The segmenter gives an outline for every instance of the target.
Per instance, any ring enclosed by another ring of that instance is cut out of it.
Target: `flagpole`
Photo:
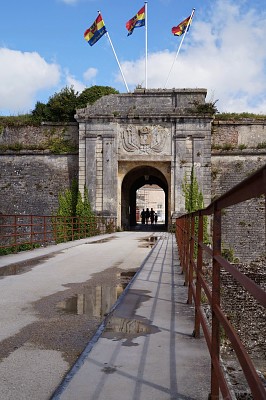
[[[118,65],[123,79],[125,85],[128,93],[129,93],[129,89],[124,76],[122,69],[117,56],[112,42],[108,31],[106,31],[106,34],[108,38],[112,49]],[[101,14],[100,11],[98,11],[99,15]]]
[[[148,2],[146,0],[145,2],[145,86],[146,90],[148,88],[147,79],[148,61],[148,13],[147,6]]]
[[[189,21],[187,25],[183,36],[179,46],[176,53],[175,58],[170,69],[167,79],[165,83],[164,88],[165,89],[168,83],[170,75],[179,53],[183,42],[187,33],[189,27],[191,23],[195,12],[195,8],[193,8]]]

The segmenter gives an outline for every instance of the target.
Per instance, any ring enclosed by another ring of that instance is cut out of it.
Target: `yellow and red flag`
[[[135,27],[141,27],[145,25],[145,6],[143,6],[134,17],[129,20],[126,24],[126,28],[128,31],[128,36],[132,34]]]
[[[100,13],[89,29],[87,29],[84,33],[84,37],[87,42],[92,46],[107,32],[107,29],[106,28],[103,20],[101,15]]]
[[[189,30],[189,26],[190,26],[192,20],[191,15],[189,17],[184,20],[175,27],[172,28],[172,33],[176,36],[181,36],[184,32],[185,34],[186,29]]]

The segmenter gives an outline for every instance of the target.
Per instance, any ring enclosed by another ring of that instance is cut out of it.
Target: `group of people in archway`
[[[150,220],[151,224],[155,224],[154,223],[156,224],[158,220],[158,216],[156,212],[155,212],[152,207],[150,211],[149,208],[146,208],[146,210],[144,209],[142,210],[141,215],[141,223],[144,224],[148,224]]]

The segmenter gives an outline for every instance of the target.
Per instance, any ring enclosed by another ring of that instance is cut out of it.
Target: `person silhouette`
[[[149,208],[146,208],[145,214],[145,218],[146,224],[148,224],[150,216],[150,213]]]
[[[144,208],[141,213],[141,223],[144,224],[145,224],[145,218],[146,214]]]
[[[155,223],[154,222],[154,218],[155,212],[153,209],[153,208],[151,208],[150,215],[151,224]]]

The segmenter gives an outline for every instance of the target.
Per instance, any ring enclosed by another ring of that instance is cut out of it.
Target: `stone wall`
[[[35,126],[17,128],[11,127],[4,128],[0,135],[0,190],[1,194],[0,203],[0,213],[5,214],[28,214],[49,215],[56,211],[58,204],[58,194],[69,188],[73,179],[78,177],[78,153],[62,154],[53,154],[51,150],[39,150],[43,147],[47,147],[47,139],[59,137],[64,133],[64,139],[75,148],[78,142],[78,128],[77,124],[72,124],[65,126],[58,124],[46,124],[40,127],[33,127]],[[17,150],[9,150],[17,148]]]
[[[235,149],[240,148],[255,149],[259,147],[257,146],[263,145],[264,149],[266,149],[266,119],[242,119],[240,120],[227,120],[229,121],[214,120],[212,128],[212,148],[223,148],[230,147]]]
[[[225,249],[231,249],[233,257],[237,258],[242,262],[248,262],[253,260],[258,256],[265,254],[265,198],[259,198],[247,201],[226,209],[222,213],[222,247]],[[266,152],[258,154],[247,154],[228,152],[212,154],[212,194],[213,198],[219,197],[261,167],[266,164]]]
[[[0,151],[14,148],[27,150],[39,150],[48,149],[50,140],[53,139],[63,137],[67,142],[78,149],[78,123],[72,123],[64,124],[58,123],[44,123],[40,126],[11,126],[1,127],[0,132]]]
[[[76,148],[78,144],[78,124],[73,123],[68,125],[54,124],[45,124],[39,127],[10,127],[2,128],[0,134],[0,212],[4,214],[10,213],[37,214],[49,214],[55,211],[58,205],[58,194],[70,186],[72,180],[80,173],[78,164],[80,155],[76,152],[61,154],[53,154],[50,149],[42,150],[40,149],[47,146],[48,138],[63,137]],[[266,143],[266,135],[265,120],[241,121],[214,121],[212,133],[212,152],[211,156],[212,184],[210,198],[218,197],[240,182],[253,172],[266,163],[266,148],[257,149],[258,144]],[[265,202],[261,199],[251,201],[223,211],[223,247],[232,249],[234,257],[239,258],[241,262],[249,262],[265,252]],[[141,97],[136,99],[136,107],[140,107]],[[221,147],[229,144],[233,146],[227,150]],[[195,157],[199,157],[199,152],[195,150]],[[238,149],[242,145],[247,148]],[[17,147],[17,151],[9,150]],[[171,102],[169,109],[174,107]]]
[[[147,175],[150,184],[159,184],[165,191],[168,210],[166,223],[171,223],[171,217],[185,212],[182,182],[186,173],[190,174],[193,163],[196,167],[196,174],[207,205],[210,201],[211,173],[210,157],[211,153],[211,116],[207,111],[207,104],[205,103],[206,89],[177,89],[167,90],[141,89],[132,93],[106,96],[101,98],[97,102],[82,109],[78,109],[75,117],[79,123],[80,133],[79,160],[80,179],[79,183],[81,192],[85,183],[89,190],[89,197],[93,210],[99,213],[108,213],[117,217],[118,224],[124,228],[135,225],[135,205],[134,198],[137,188],[143,182],[137,181]],[[163,170],[159,166],[163,162],[168,175],[162,175]],[[124,162],[130,169],[122,176]],[[146,172],[148,168],[152,169],[151,173]],[[118,177],[117,168],[120,173]]]
[[[212,129],[212,154],[211,158],[212,172],[212,200],[220,196],[249,176],[259,168],[266,164],[266,120],[245,119],[240,121],[214,121]],[[242,262],[249,262],[253,260],[257,257],[265,254],[265,200],[262,198],[248,201],[227,209],[222,212],[222,230],[223,234],[222,243],[223,248],[231,250],[233,257],[237,258]]]
[[[24,154],[5,154],[0,156],[0,188],[1,194],[0,209],[0,213],[5,214],[20,214],[51,215],[58,207],[58,194],[69,188],[73,179],[78,177],[78,155],[56,155],[24,152]]]

